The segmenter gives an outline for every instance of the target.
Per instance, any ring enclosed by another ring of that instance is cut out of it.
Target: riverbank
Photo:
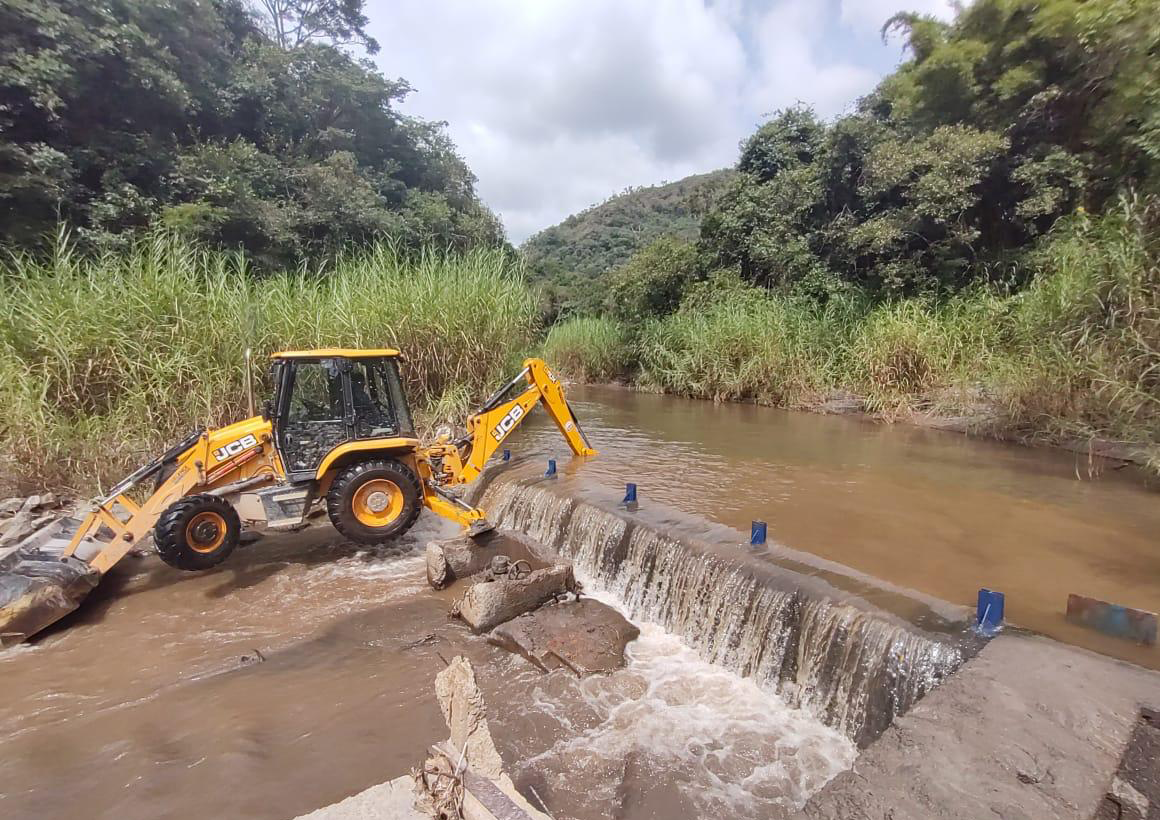
[[[1131,460],[1160,474],[1160,244],[1151,209],[1140,208],[1094,218],[1081,215],[1060,228],[1013,275],[1030,283],[1021,288],[979,286],[950,295],[882,299],[846,285],[821,294],[749,285],[727,271],[687,286],[674,313],[573,318],[552,326],[544,345],[544,356],[567,375],[590,383],[623,379],[645,390],[717,401],[740,401],[790,409],[856,411],[885,421],[909,421],[1009,440],[1055,444],[1092,453]]]

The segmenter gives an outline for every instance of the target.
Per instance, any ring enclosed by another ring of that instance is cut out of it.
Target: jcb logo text
[[[503,440],[524,414],[524,409],[519,405],[514,406],[494,428],[491,433],[494,439],[498,442]]]
[[[217,462],[221,462],[246,450],[258,444],[256,437],[251,433],[241,438],[225,445],[213,451],[213,456]]]

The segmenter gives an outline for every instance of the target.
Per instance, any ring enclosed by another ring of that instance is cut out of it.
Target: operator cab
[[[348,442],[379,439],[414,438],[414,429],[404,393],[398,366],[399,352],[391,349],[365,350],[328,349],[274,354],[271,371],[275,397],[266,410],[273,423],[277,447],[288,477],[292,482],[313,479],[326,456]]]

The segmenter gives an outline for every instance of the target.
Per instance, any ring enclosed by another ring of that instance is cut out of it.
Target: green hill
[[[692,239],[698,236],[701,220],[735,172],[726,168],[662,185],[630,189],[538,233],[528,239],[521,247],[533,279],[563,284],[596,277],[627,262],[633,253],[665,235]]]

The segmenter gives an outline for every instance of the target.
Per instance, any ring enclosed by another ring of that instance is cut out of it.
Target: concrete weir
[[[988,642],[974,635],[965,608],[956,620],[953,607],[930,610],[915,601],[885,608],[821,577],[754,554],[741,544],[726,545],[666,534],[664,528],[586,494],[583,498],[551,481],[521,480],[499,473],[479,496],[495,523],[543,542],[574,562],[577,576],[615,595],[634,620],[655,622],[684,639],[704,659],[747,677],[850,737],[862,749],[854,765],[812,796],[797,816],[814,820],[962,818],[1160,818],[1160,761],[1152,748],[1160,749],[1155,708],[1160,704],[1160,674],[1011,628]]]
[[[1154,752],[1134,766],[1131,738],[1143,703],[1160,701],[1160,674],[1035,636],[1012,634],[997,637],[955,675],[887,729],[877,741],[861,753],[852,770],[840,774],[808,802],[798,818],[813,820],[974,820],[985,817],[1024,820],[1047,818],[1150,820],[1160,816],[1160,761]]]
[[[640,623],[640,647],[661,630],[705,676],[710,668],[692,656],[731,671],[832,727],[826,730],[798,712],[798,720],[830,735],[850,753],[805,791],[776,780],[777,799],[743,815],[808,820],[974,820],[979,817],[1149,820],[1160,817],[1160,674],[1010,628],[988,642],[975,634],[966,609],[923,598],[858,575],[841,575],[834,566],[808,568],[788,549],[762,554],[729,539],[729,531],[698,527],[671,511],[631,512],[618,509],[602,490],[566,481],[529,479],[517,470],[493,471],[475,497],[499,528],[491,538],[471,545],[454,538],[428,545],[426,571],[433,587],[460,583],[458,611],[474,591],[520,601],[525,613],[488,632],[489,642],[518,653],[542,672],[564,667],[576,675],[557,676],[601,700],[600,682],[633,671],[624,665],[623,648],[639,634],[620,612]],[[530,758],[502,761],[488,731],[481,692],[468,662],[458,657],[436,679],[436,691],[452,738],[432,747],[423,769],[308,816],[312,818],[451,816],[477,818],[544,816],[537,807],[571,817],[578,800],[596,804],[604,817],[656,797],[642,782],[671,797],[687,775],[673,757],[636,755],[637,765],[653,766],[637,778],[611,745],[603,758],[585,744],[534,750]],[[719,803],[696,804],[684,796],[675,803],[641,804],[642,813],[625,816],[726,816]],[[793,728],[761,750],[758,768],[809,757],[792,744]],[[543,607],[531,579],[566,569],[559,594]],[[528,565],[522,579],[488,577],[498,556],[517,556]],[[747,779],[745,766],[719,774],[733,785]],[[575,601],[573,575],[595,596]],[[545,677],[544,698],[569,692]],[[559,778],[587,777],[579,789],[561,788]],[[780,706],[745,683],[763,708]],[[474,745],[469,738],[479,730],[488,738]],[[520,719],[541,716],[535,708]]]
[[[553,483],[511,481],[500,475],[483,492],[481,502],[494,524],[528,536],[573,561],[577,575],[617,597],[633,620],[654,622],[685,640],[704,660],[727,668],[780,695],[789,705],[804,708],[863,747],[883,732],[890,723],[951,674],[980,645],[964,624],[945,621],[928,612],[925,620],[938,628],[925,630],[819,580],[750,555],[741,545],[726,548],[693,539],[672,537],[621,511],[602,507],[557,491]]]

